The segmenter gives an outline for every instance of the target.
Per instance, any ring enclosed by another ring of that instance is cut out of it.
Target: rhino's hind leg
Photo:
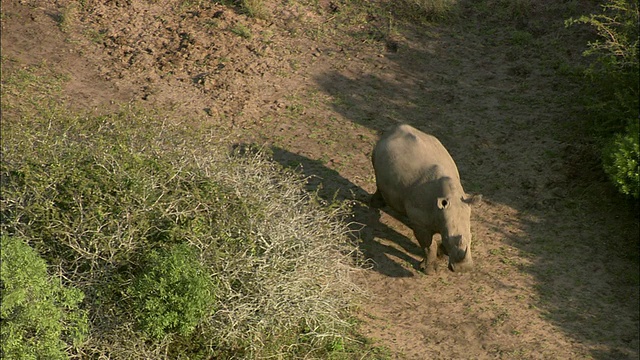
[[[419,243],[421,248],[424,252],[425,255],[423,260],[420,265],[420,270],[424,271],[427,274],[435,274],[437,271],[437,257],[438,245],[436,241],[433,241],[433,232],[423,229],[414,229],[414,234]]]
[[[374,208],[381,208],[385,205],[385,201],[379,189],[377,189],[375,193],[371,196],[370,200],[369,205]]]

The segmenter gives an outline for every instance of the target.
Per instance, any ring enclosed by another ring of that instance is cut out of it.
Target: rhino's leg
[[[437,257],[440,258],[445,257],[443,256],[448,256],[447,250],[446,249],[442,243],[440,242],[437,247]]]
[[[437,242],[433,240],[433,232],[429,230],[420,228],[414,229],[414,234],[420,245],[425,255],[420,267],[426,274],[434,274],[437,269]]]
[[[374,208],[380,208],[384,206],[385,202],[383,197],[379,189],[377,189],[375,193],[371,196],[370,200],[369,205]]]

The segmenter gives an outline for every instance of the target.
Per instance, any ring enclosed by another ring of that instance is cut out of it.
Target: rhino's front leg
[[[437,242],[433,240],[433,232],[429,230],[421,228],[414,228],[414,234],[420,245],[425,254],[424,259],[420,265],[420,269],[424,271],[427,274],[434,274],[437,269]]]

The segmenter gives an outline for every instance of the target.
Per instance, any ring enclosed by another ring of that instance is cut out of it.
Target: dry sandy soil
[[[434,25],[389,20],[380,2],[329,2],[265,1],[264,19],[247,16],[239,10],[208,1],[143,0],[81,1],[2,0],[2,74],[30,65],[45,64],[68,76],[65,93],[71,106],[106,112],[128,103],[165,109],[176,119],[211,122],[220,128],[221,146],[244,142],[266,147],[283,166],[297,167],[310,177],[309,187],[328,197],[351,201],[363,251],[374,265],[356,280],[371,294],[360,309],[361,333],[388,349],[393,359],[638,359],[639,354],[638,219],[604,182],[587,144],[576,135],[578,107],[571,105],[576,87],[557,73],[579,59],[583,38],[562,26],[563,19],[581,12],[581,2],[573,2],[573,14],[554,2],[502,1],[461,2],[457,18]],[[378,211],[365,205],[375,186],[369,155],[380,132],[392,124],[406,122],[438,136],[456,159],[466,191],[483,194],[485,201],[472,213],[475,271],[465,274],[449,273],[443,265],[437,275],[427,276],[417,270],[421,254],[410,230],[385,209]]]

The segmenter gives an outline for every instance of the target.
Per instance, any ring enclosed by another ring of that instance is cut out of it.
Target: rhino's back
[[[404,197],[411,193],[410,189],[414,184],[436,180],[443,177],[449,177],[459,183],[459,175],[456,165],[448,152],[437,138],[422,132],[408,125],[404,124],[394,128],[381,138],[374,149],[372,159],[375,172],[377,185],[387,203],[397,210],[402,212]]]
[[[436,166],[438,167],[438,173],[432,176],[437,177],[447,176],[455,179],[459,179],[458,171],[453,159],[445,148],[437,138],[421,131],[409,125],[403,124],[398,126],[381,138],[374,150],[374,166],[379,167],[384,171],[394,172],[410,181],[425,176],[429,176],[428,172]]]

